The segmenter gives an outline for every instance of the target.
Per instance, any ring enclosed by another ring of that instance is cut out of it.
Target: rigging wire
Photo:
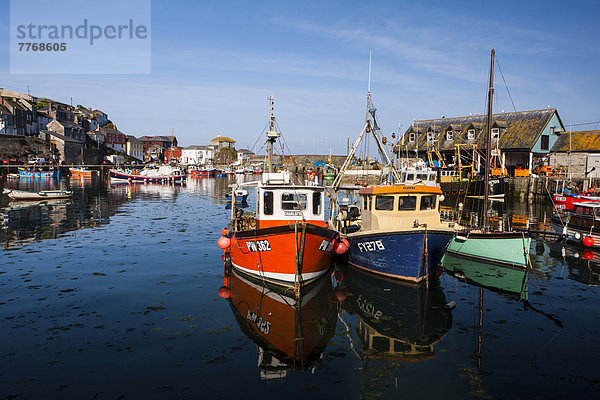
[[[498,58],[496,54],[496,63],[500,72],[506,89],[510,100],[512,105],[515,112],[517,112],[514,102],[510,93],[509,88],[507,84],[501,68],[500,65]]]

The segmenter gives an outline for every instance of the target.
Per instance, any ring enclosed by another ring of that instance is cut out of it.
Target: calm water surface
[[[150,399],[338,397],[364,399],[395,398],[497,399],[518,398],[599,398],[600,380],[596,369],[600,360],[600,254],[561,244],[551,237],[534,237],[531,247],[533,273],[474,264],[463,260],[450,259],[438,280],[432,279],[429,288],[404,285],[340,266],[332,277],[318,283],[298,302],[292,294],[264,287],[235,274],[230,277],[231,300],[221,299],[216,293],[224,282],[221,252],[215,244],[230,215],[224,201],[228,179],[189,180],[187,186],[111,185],[99,179],[48,181],[19,180],[4,182],[4,186],[28,188],[71,187],[75,192],[73,200],[42,203],[8,203],[6,198],[0,199],[0,379],[0,399]],[[495,207],[498,216],[527,217],[543,229],[551,212],[549,204],[514,203]],[[444,306],[454,300],[456,308],[448,311]]]

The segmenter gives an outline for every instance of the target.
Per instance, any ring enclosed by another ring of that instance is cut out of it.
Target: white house
[[[201,164],[208,164],[212,163],[214,152],[212,148],[208,146],[192,145],[182,149],[181,162],[188,165]]]
[[[256,154],[255,153],[247,149],[239,149],[237,153],[237,164],[240,165],[241,165],[247,160],[248,156],[252,155]]]

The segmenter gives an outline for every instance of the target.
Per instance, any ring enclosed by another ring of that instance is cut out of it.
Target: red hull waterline
[[[216,170],[209,171],[205,171],[193,170],[189,174],[193,177],[215,177],[216,173]]]
[[[299,268],[298,275],[301,284],[307,284],[319,278],[328,271],[332,263],[332,254],[331,250],[333,243],[338,234],[333,231],[316,225],[306,224],[306,231],[303,246],[302,243],[302,223],[231,233],[231,244],[226,253],[228,253],[233,267],[237,270],[265,281],[285,286],[295,286],[297,267]]]

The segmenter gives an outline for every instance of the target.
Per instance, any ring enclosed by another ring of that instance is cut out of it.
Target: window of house
[[[312,204],[313,214],[316,215],[320,215],[321,209],[321,193],[319,192],[314,192],[312,198]]]
[[[409,136],[409,142],[415,142],[415,133],[410,133]]]
[[[470,140],[474,140],[475,138],[475,130],[473,129],[469,129],[467,133],[467,139]]]
[[[548,150],[549,148],[549,135],[542,135],[541,138],[541,149],[544,150]]]
[[[447,131],[446,135],[446,139],[449,140],[453,140],[453,133],[455,132],[451,131]]]
[[[415,210],[416,208],[416,196],[400,196],[399,199],[398,206],[398,211]]]
[[[375,209],[378,210],[393,210],[394,198],[393,196],[376,196],[375,199]]]
[[[302,193],[298,194],[294,193],[283,193],[281,197],[281,206],[282,210],[305,210],[307,207],[307,195]]]
[[[434,133],[432,132],[427,132],[427,141],[433,141],[434,137]]]
[[[499,128],[492,128],[492,136],[491,134],[492,139],[498,139],[499,137],[500,132]]]
[[[423,196],[421,197],[420,210],[428,210],[435,209],[436,203],[436,196],[432,195],[428,196]]]
[[[265,215],[273,215],[273,200],[274,196],[272,191],[265,191],[264,194],[264,202],[263,200],[264,207],[264,211],[263,211]]]

